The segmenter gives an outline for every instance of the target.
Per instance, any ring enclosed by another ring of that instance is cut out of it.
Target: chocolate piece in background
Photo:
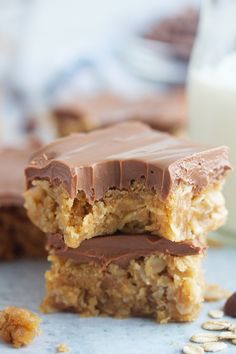
[[[236,292],[232,294],[228,299],[225,304],[224,309],[225,314],[231,317],[232,317],[236,318]]]
[[[56,107],[52,112],[52,116],[56,126],[59,136],[65,136],[75,132],[84,132],[89,131],[123,121],[136,120],[144,122],[153,128],[162,131],[169,132],[174,134],[179,132],[185,128],[187,120],[187,110],[185,92],[183,89],[173,89],[163,93],[154,95],[143,96],[135,99],[127,98],[110,93],[104,92],[88,97],[79,96],[70,102],[61,106]]]
[[[24,202],[23,193],[25,189],[24,169],[29,159],[31,154],[39,145],[39,141],[30,141],[25,147],[20,149],[16,148],[6,148],[2,147],[0,150],[0,163],[1,167],[0,182],[0,259],[3,260],[24,256],[39,257],[46,255],[45,248],[45,237],[43,233],[31,223],[26,214],[24,207]]]
[[[30,188],[33,180],[38,179],[45,179],[54,184],[62,183],[73,199],[77,194],[78,190],[83,190],[89,201],[100,200],[109,188],[130,189],[133,180],[143,181],[146,187],[154,190],[164,199],[179,186],[180,181],[192,186],[196,192],[200,192],[205,187],[223,177],[227,171],[231,169],[228,157],[228,148],[223,146],[214,148],[203,145],[195,144],[187,140],[176,138],[168,134],[159,132],[139,122],[127,122],[114,125],[108,128],[86,133],[74,134],[68,137],[59,139],[45,146],[33,155],[25,171],[27,182],[27,187]]]
[[[150,28],[143,34],[143,37],[150,40],[163,43],[168,44],[172,47],[172,52],[177,57],[184,60],[189,60],[195,38],[197,31],[198,24],[199,18],[199,12],[197,8],[188,8],[173,16],[158,20],[152,24]]]
[[[9,147],[1,145],[0,148],[0,164],[1,168],[0,181],[0,207],[13,206],[23,206],[24,202],[23,195],[25,188],[24,169],[28,162],[32,153],[43,145],[41,143],[38,139],[31,139],[26,142],[24,147],[20,148],[16,147]]]
[[[48,236],[48,248],[53,251],[54,254],[61,257],[70,258],[74,260],[78,263],[89,263],[93,262],[106,267],[111,263],[126,267],[132,259],[138,259],[147,256],[149,256],[157,252],[169,255],[181,257],[200,254],[205,252],[205,248],[199,243],[195,242],[173,242],[161,237],[145,234],[146,235],[123,234],[119,234],[95,237],[91,239],[83,241],[78,248],[70,248],[65,245],[62,234],[54,234]]]
[[[4,148],[0,150],[0,163],[1,167],[0,182],[0,207],[13,206],[23,206],[24,200],[22,194],[25,188],[25,185],[23,175],[23,171],[24,167],[27,163],[29,158],[29,152],[26,150],[17,149],[13,148]]]

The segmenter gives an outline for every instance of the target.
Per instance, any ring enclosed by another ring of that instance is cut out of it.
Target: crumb
[[[69,352],[70,350],[70,348],[65,344],[59,344],[56,349],[57,349],[57,352],[62,353]]]
[[[2,311],[0,311],[0,338],[6,342],[12,344],[15,348],[19,348],[23,346],[26,346],[32,342],[36,335],[40,334],[39,326],[41,319],[37,315],[26,309],[11,306],[6,308]]]

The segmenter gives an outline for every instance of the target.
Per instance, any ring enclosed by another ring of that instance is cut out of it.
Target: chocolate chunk
[[[225,314],[231,317],[236,317],[236,291],[234,294],[229,297],[225,304],[224,309]]]
[[[89,201],[101,199],[109,188],[130,189],[133,180],[143,181],[146,187],[154,190],[164,199],[177,188],[180,182],[193,186],[196,192],[199,192],[210,183],[214,183],[225,175],[230,168],[227,147],[220,147],[210,148],[202,145],[194,144],[186,140],[174,138],[173,136],[153,130],[144,124],[136,122],[127,122],[118,124],[108,128],[85,134],[75,134],[65,138],[59,139],[39,150],[33,156],[25,171],[28,189],[34,179],[45,179],[54,184],[63,183],[69,194],[73,199],[76,195],[78,190],[83,190]]]
[[[152,254],[158,252],[174,256],[184,256],[195,255],[203,253],[205,249],[200,243],[195,242],[173,242],[158,236],[149,235],[119,234],[95,237],[91,239],[83,241],[78,248],[70,248],[65,245],[62,235],[58,234],[48,236],[48,243],[49,249],[53,250],[56,255],[67,258],[72,258],[78,263],[85,263],[92,262],[97,263],[105,267],[112,263],[114,263],[123,266],[127,265],[132,259],[138,259]]]

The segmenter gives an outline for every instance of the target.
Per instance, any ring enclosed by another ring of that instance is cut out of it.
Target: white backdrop
[[[141,80],[133,75],[125,65],[121,65],[118,55],[122,50],[132,34],[142,27],[148,21],[177,11],[183,7],[198,2],[198,0],[73,0],[0,0],[0,83],[11,93],[8,97],[7,104],[2,111],[0,106],[0,119],[7,121],[8,130],[11,134],[4,133],[4,137],[9,138],[12,133],[16,120],[26,116],[25,112],[29,112],[28,101],[35,108],[35,102],[42,100],[44,106],[42,94],[48,86],[62,76],[61,73],[72,67],[76,61],[83,59],[90,60],[96,64],[106,83],[111,87],[124,92],[137,94],[154,90],[156,86],[147,81]],[[76,84],[80,85],[84,77],[79,72],[72,85],[75,92]],[[70,94],[70,88],[66,87],[66,92]],[[87,76],[85,82],[89,81]]]
[[[78,57],[94,57],[98,60],[107,54],[118,49],[124,42],[131,32],[135,30],[139,24],[143,24],[147,19],[154,18],[161,16],[165,13],[173,12],[181,6],[198,1],[187,0],[114,0],[34,0],[29,7],[27,24],[25,23],[24,37],[22,43],[16,66],[16,76],[22,85],[29,87],[37,87],[42,85],[54,75]]]

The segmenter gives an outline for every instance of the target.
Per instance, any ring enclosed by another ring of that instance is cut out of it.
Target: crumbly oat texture
[[[28,257],[46,257],[45,244],[45,236],[42,231],[35,227],[28,218],[25,211],[23,207],[19,206],[20,207],[4,207],[0,208],[0,229],[1,227],[0,236],[0,260],[11,260],[15,258],[27,256]]]
[[[155,191],[147,189],[142,183],[134,183],[129,191],[125,190],[109,189],[102,200],[96,200],[92,203],[87,200],[84,191],[79,191],[76,197],[72,199],[62,185],[56,186],[44,180],[35,180],[32,187],[25,193],[26,205],[30,219],[42,230],[47,233],[61,232],[64,236],[67,245],[76,248],[84,240],[96,236],[111,234],[120,231],[127,233],[150,233],[162,236],[177,242],[186,240],[205,235],[210,231],[215,230],[224,223],[227,214],[224,200],[221,190],[223,185],[220,181],[209,186],[200,193],[196,194],[191,186],[182,185],[164,201]]]
[[[202,256],[196,256],[176,257],[158,253],[138,260],[133,260],[124,268],[112,263],[105,270],[97,264],[91,263],[79,264],[72,260],[52,255],[49,258],[52,263],[52,267],[46,274],[47,294],[42,306],[42,310],[47,313],[57,311],[70,311],[79,313],[85,316],[96,316],[100,315],[113,316],[120,318],[132,316],[146,316],[155,318],[158,322],[163,323],[171,321],[190,321],[196,318],[200,310],[203,298],[202,294],[204,285],[201,270],[201,264]]]
[[[29,345],[33,340],[40,332],[39,327],[41,320],[37,315],[26,309],[16,307],[8,307],[2,311],[0,311],[0,336],[2,340],[11,344],[16,348],[18,348]]]

